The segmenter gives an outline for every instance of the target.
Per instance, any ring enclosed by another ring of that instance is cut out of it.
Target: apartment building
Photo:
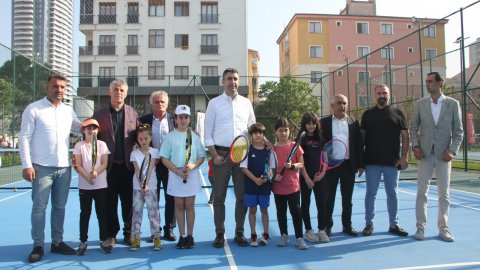
[[[248,53],[248,95],[247,97],[251,100],[253,104],[255,104],[259,102],[258,98],[259,84],[259,66],[260,56],[258,51],[249,48]]]
[[[85,36],[85,44],[79,48],[79,70],[80,74],[78,94],[102,104],[108,101],[107,91],[109,83],[115,78],[126,80],[129,86],[129,95],[127,103],[135,106],[140,113],[148,112],[148,98],[151,92],[162,89],[169,93],[172,108],[178,103],[191,105],[193,111],[205,111],[209,99],[223,92],[221,77],[223,70],[230,67],[236,68],[242,76],[239,89],[240,94],[248,95],[248,59],[246,17],[246,0],[208,1],[123,0],[117,1],[81,0],[80,13],[80,30]]]
[[[322,104],[321,116],[330,113],[329,101],[336,94],[343,94],[349,98],[350,107],[368,107],[373,103],[372,92],[375,84],[384,83],[392,86],[392,101],[404,100],[406,96],[420,97],[422,92],[422,78],[426,78],[426,74],[431,71],[437,71],[444,75],[446,74],[445,51],[445,25],[448,20],[424,19],[380,16],[376,16],[375,0],[362,1],[346,0],[346,8],[339,15],[321,14],[295,14],[277,40],[279,52],[280,76],[290,75],[309,83],[314,93]]]

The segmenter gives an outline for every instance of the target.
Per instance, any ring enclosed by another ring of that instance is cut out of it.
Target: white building
[[[148,112],[148,97],[152,91],[163,89],[169,93],[171,106],[181,103],[190,105],[193,111],[204,111],[209,99],[223,92],[221,84],[221,76],[224,69],[232,67],[237,69],[241,76],[247,76],[248,51],[247,47],[246,0],[206,1],[185,1],[145,0],[113,1],[81,0],[80,15],[80,31],[85,34],[85,44],[79,49],[79,73],[84,76],[79,79],[78,94],[103,104],[108,103],[107,89],[110,82],[115,78],[126,80],[129,86],[129,95],[127,103],[135,106],[140,113]],[[242,77],[241,82],[240,93],[245,96],[248,92],[247,77]]]

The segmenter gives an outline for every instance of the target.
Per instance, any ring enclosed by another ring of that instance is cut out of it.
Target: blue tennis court
[[[213,210],[207,202],[210,192],[210,188],[205,188],[196,198],[196,219],[194,231],[196,247],[190,250],[179,250],[175,248],[176,242],[163,242],[162,251],[152,251],[152,244],[142,241],[140,250],[133,252],[126,246],[118,243],[111,254],[101,254],[98,245],[98,228],[95,213],[91,214],[88,255],[84,256],[69,256],[50,254],[50,226],[48,220],[46,230],[46,254],[41,262],[30,264],[26,260],[33,246],[30,234],[30,213],[31,209],[30,190],[0,190],[0,214],[3,231],[0,244],[0,269],[172,269],[256,269],[260,267],[267,269],[480,269],[480,232],[480,194],[473,193],[452,189],[449,226],[455,237],[455,243],[446,243],[439,239],[436,225],[437,213],[436,188],[432,185],[429,196],[429,214],[425,241],[416,241],[411,236],[403,238],[388,233],[388,218],[385,194],[381,183],[377,198],[376,207],[375,233],[368,237],[361,236],[354,238],[341,233],[340,209],[341,203],[338,193],[334,219],[333,233],[330,244],[309,244],[309,249],[305,251],[298,250],[294,245],[293,224],[289,223],[290,245],[281,249],[275,245],[279,235],[273,196],[269,210],[270,218],[270,234],[273,240],[265,247],[239,247],[233,242],[234,220],[233,206],[234,202],[233,190],[229,190],[227,199],[226,236],[229,242],[222,250],[211,247],[214,237]],[[412,235],[415,231],[415,206],[416,182],[401,181],[399,186],[400,208],[399,214],[400,225]],[[64,241],[76,248],[79,243],[79,209],[78,190],[71,189],[66,213]],[[353,227],[360,232],[364,226],[364,205],[365,183],[360,182],[355,185],[353,204]],[[148,219],[144,212],[143,233],[144,238],[149,237]],[[312,225],[316,226],[316,211],[312,202]],[[257,234],[262,232],[259,216],[257,216]],[[203,167],[204,185],[206,185],[206,163]],[[245,225],[245,235],[249,236],[248,218]],[[163,194],[160,202],[163,217]]]

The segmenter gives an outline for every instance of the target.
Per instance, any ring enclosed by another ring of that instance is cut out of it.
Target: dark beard
[[[387,102],[387,99],[383,97],[381,97],[377,99],[377,103],[381,106],[385,106]]]

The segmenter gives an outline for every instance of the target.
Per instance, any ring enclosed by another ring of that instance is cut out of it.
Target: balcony
[[[139,15],[137,14],[127,14],[127,23],[139,23]]]
[[[79,78],[79,87],[92,87],[93,83],[92,85],[92,78]]]
[[[79,55],[93,55],[93,46],[80,46],[79,49]]]
[[[206,85],[219,85],[219,76],[202,76],[201,79],[201,84],[205,86]]]
[[[98,20],[99,18],[99,24],[116,24],[116,15],[99,15]]]
[[[136,45],[128,45],[126,46],[127,48],[127,55],[138,55],[138,47],[140,46]]]
[[[218,54],[218,46],[220,45],[201,45],[201,54]]]
[[[218,23],[218,18],[219,14],[201,14],[201,23],[204,24],[214,24]]]
[[[116,46],[98,46],[98,55],[116,55]]]
[[[81,14],[80,17],[80,24],[93,24],[93,20],[94,16],[93,14]]]

